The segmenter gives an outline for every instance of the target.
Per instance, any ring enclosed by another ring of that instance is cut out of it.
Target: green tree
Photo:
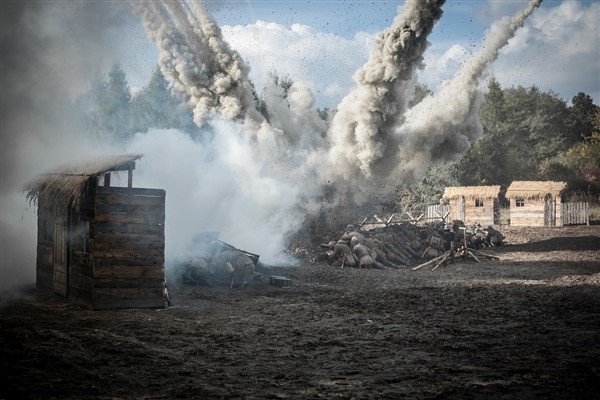
[[[480,110],[480,120],[484,129],[483,135],[469,150],[462,159],[458,167],[461,182],[467,185],[490,184],[506,184],[514,180],[539,180],[545,172],[539,168],[545,161],[568,149],[568,138],[570,134],[568,122],[569,111],[565,102],[552,92],[542,92],[535,86],[528,88],[520,87],[503,90],[496,80],[491,80],[485,100]]]
[[[447,163],[433,166],[422,180],[412,185],[404,187],[400,192],[397,203],[397,209],[410,212],[425,212],[424,206],[438,203],[442,197],[445,186],[456,186],[460,185],[457,175],[457,164],[453,163]]]
[[[132,97],[125,73],[119,65],[115,64],[109,73],[106,88],[106,95],[100,107],[100,114],[107,134],[115,140],[120,141],[128,139],[131,135],[130,124],[130,104]]]
[[[599,108],[598,106],[593,103],[593,99],[588,95],[582,92],[572,98],[572,106],[570,109],[570,115],[569,122],[571,125],[573,136],[573,142],[583,140],[591,136],[594,130],[594,119]]]
[[[164,129],[181,127],[181,110],[177,108],[182,104],[182,98],[174,94],[159,67],[157,65],[148,83],[133,99],[131,103],[131,130],[134,132],[145,132],[150,128],[159,128]]]

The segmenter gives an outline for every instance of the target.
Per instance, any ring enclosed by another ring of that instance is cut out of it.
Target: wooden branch
[[[476,262],[480,263],[480,261],[470,250],[468,253],[468,256],[472,257]]]
[[[500,259],[500,257],[499,257],[485,253],[483,253],[479,251],[473,250],[469,250],[473,253],[480,256],[486,257],[490,259]]]
[[[450,255],[450,252],[447,252],[442,260],[438,262],[434,268],[431,270],[434,271],[447,260]]]
[[[447,252],[439,256],[424,263],[412,268],[413,271],[421,268],[425,266],[430,265],[441,259],[449,253],[450,252]]]

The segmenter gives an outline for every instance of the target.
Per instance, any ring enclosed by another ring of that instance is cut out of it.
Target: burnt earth
[[[487,250],[502,260],[462,261],[435,269],[372,270],[336,269],[321,263],[291,268],[262,268],[262,278],[241,289],[170,285],[174,306],[163,310],[88,311],[77,307],[51,294],[30,289],[17,299],[4,300],[0,309],[0,398],[5,399],[318,399],[401,399],[574,399],[595,398],[600,387],[600,226],[553,228],[500,228],[508,242],[506,246]],[[291,278],[293,287],[281,288],[268,285],[271,274]]]

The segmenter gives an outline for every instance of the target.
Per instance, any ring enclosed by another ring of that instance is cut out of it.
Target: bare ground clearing
[[[214,399],[311,399],[315,398],[398,399],[503,399],[580,399],[596,397],[600,389],[600,226],[552,228],[500,228],[510,244],[489,251],[501,257],[501,261],[461,262],[436,269],[387,271],[332,268],[322,264],[288,268],[262,269],[263,279],[254,281],[244,290],[181,285],[169,287],[176,306],[163,310],[87,311],[52,295],[29,289],[19,299],[5,299],[0,308],[1,399]],[[279,288],[268,285],[268,275],[283,275],[293,280],[293,288]]]

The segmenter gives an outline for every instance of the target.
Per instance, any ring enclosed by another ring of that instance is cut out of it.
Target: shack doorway
[[[544,226],[555,226],[556,222],[556,210],[555,208],[552,194],[547,193],[544,199]]]
[[[53,262],[53,270],[54,292],[62,296],[67,297],[68,278],[67,257],[68,251],[67,247],[68,243],[67,238],[67,223],[68,218],[67,207],[64,207],[61,203],[57,203],[54,208],[54,239]]]
[[[459,196],[456,200],[456,219],[462,221],[466,220],[465,219],[465,199],[463,196]]]

